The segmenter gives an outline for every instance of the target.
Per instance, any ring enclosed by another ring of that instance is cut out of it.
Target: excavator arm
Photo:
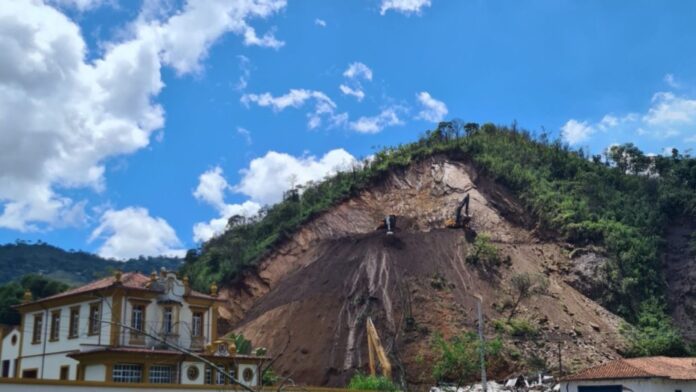
[[[462,228],[470,221],[469,208],[470,195],[467,193],[460,203],[458,205],[455,211],[455,215],[454,219],[448,218],[445,223],[445,226],[449,228]],[[464,215],[462,215],[462,209],[464,209]]]
[[[376,358],[378,360],[384,377],[391,380],[392,376],[392,366],[382,345],[376,329],[370,317],[367,317],[366,326],[368,342],[368,349],[370,373],[372,376],[376,376],[377,370],[375,360]]]

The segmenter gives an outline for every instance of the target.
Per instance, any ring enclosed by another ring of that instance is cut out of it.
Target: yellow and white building
[[[248,386],[257,386],[260,382],[260,368],[266,356],[237,354],[233,343],[217,339],[217,288],[213,286],[209,295],[191,289],[186,278],[179,280],[173,272],[162,271],[148,276],[137,273],[120,273],[50,297],[34,301],[29,293],[18,309],[21,314],[21,326],[3,336],[0,357],[2,377],[47,380],[73,380],[79,382],[102,382],[112,385],[126,383],[158,384],[218,385],[227,383],[225,375],[191,355],[184,354],[162,341],[195,353],[212,362]]]

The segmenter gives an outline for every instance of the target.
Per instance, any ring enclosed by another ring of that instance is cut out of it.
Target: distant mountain
[[[169,270],[177,270],[183,261],[179,258],[165,257],[142,257],[123,262],[104,258],[87,252],[71,250],[67,251],[42,242],[32,243],[18,241],[0,246],[0,284],[18,279],[27,274],[37,274],[49,277],[71,285],[82,284],[109,274],[114,270],[129,271],[138,271],[147,273],[164,267]]]

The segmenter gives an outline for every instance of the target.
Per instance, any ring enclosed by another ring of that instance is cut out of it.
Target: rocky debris
[[[522,303],[516,317],[535,321],[541,333],[526,341],[512,340],[522,358],[539,357],[541,362],[556,363],[557,347],[554,339],[563,338],[564,366],[583,366],[617,356],[615,348],[621,320],[566,283],[560,266],[568,263],[568,251],[560,244],[538,238],[526,223],[524,211],[505,190],[479,176],[471,166],[438,158],[432,158],[391,174],[381,183],[334,207],[307,224],[261,262],[256,272],[250,272],[240,283],[223,288],[227,303],[225,315],[232,328],[258,345],[269,348],[270,355],[279,357],[274,364],[275,371],[300,383],[315,385],[344,386],[355,372],[367,370],[367,340],[364,326],[366,317],[371,317],[392,360],[396,377],[410,384],[429,385],[433,355],[430,338],[435,332],[447,338],[476,328],[476,294],[482,295],[488,335],[494,336],[493,321],[506,318],[509,312],[503,305],[509,298],[511,276],[521,273],[545,274],[550,281],[547,294]],[[444,228],[445,220],[452,217],[456,207],[466,193],[471,196],[472,230],[490,235],[490,241],[510,262],[487,272],[465,260],[473,244],[463,230]],[[392,237],[376,229],[386,214],[397,214],[397,229]],[[491,377],[505,376],[492,369]]]
[[[588,250],[583,248],[579,248],[570,253],[569,272],[565,277],[566,282],[589,298],[600,299],[605,290],[607,280],[606,276],[605,267],[608,259],[600,253],[594,250]]]

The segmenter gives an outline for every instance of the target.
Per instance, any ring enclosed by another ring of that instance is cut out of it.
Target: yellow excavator
[[[469,207],[470,195],[467,193],[458,206],[456,210],[454,219],[449,217],[445,222],[445,226],[448,228],[464,228],[468,223],[471,219],[471,217],[469,214]],[[462,209],[464,209],[464,215],[462,215]]]
[[[368,342],[369,364],[371,376],[376,376],[377,370],[375,359],[378,360],[381,368],[383,377],[392,380],[392,366],[382,345],[379,336],[371,318],[367,317],[366,326]]]

